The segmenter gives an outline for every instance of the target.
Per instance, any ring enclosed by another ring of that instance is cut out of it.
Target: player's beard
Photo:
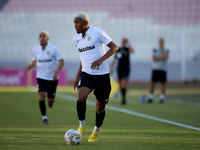
[[[43,42],[40,42],[41,47],[43,44],[43,46],[47,44],[45,41],[41,41]]]

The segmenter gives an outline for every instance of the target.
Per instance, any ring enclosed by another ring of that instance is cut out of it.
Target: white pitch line
[[[107,109],[119,112],[125,113],[127,114],[136,116],[145,118],[158,121],[161,122],[162,122],[178,126],[186,128],[195,130],[200,131],[200,128],[195,127],[191,126],[176,122],[168,120],[155,117],[148,115],[147,115],[133,111],[117,107],[108,105],[106,105],[106,109]],[[77,101],[77,97],[72,96],[70,95],[59,93],[57,93],[57,97],[72,101],[76,102]],[[95,106],[95,102],[91,101],[92,100],[87,100],[87,105]]]

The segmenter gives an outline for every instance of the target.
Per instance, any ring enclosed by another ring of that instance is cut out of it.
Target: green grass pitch
[[[106,109],[106,116],[97,141],[89,144],[88,139],[94,127],[95,121],[95,107],[88,104],[87,109],[86,120],[87,128],[83,135],[82,141],[78,146],[66,145],[64,141],[64,135],[67,130],[72,129],[77,129],[79,124],[76,112],[76,102],[66,99],[70,96],[76,97],[77,94],[71,90],[60,90],[58,86],[58,93],[53,108],[49,108],[47,104],[47,114],[49,122],[49,125],[41,126],[42,119],[39,108],[39,102],[38,95],[35,88],[31,91],[20,91],[16,92],[10,91],[0,91],[0,149],[3,150],[24,149],[41,150],[60,150],[64,149],[85,150],[136,150],[187,150],[200,150],[200,131],[174,125],[128,114],[117,111]],[[120,105],[120,95],[115,99],[111,98],[108,104],[109,105],[120,109],[121,108],[148,115],[155,117],[172,121],[195,127],[200,129],[200,91],[196,93],[190,94],[193,92],[186,93],[168,94],[164,104],[160,104],[158,100],[155,100],[153,104],[141,104],[141,94],[133,91],[148,90],[147,85],[135,85],[129,87],[127,99],[127,105]],[[200,85],[189,86],[169,85],[168,87],[169,91],[175,89],[187,89],[193,91],[200,89]],[[88,97],[89,101],[95,102],[93,94]]]

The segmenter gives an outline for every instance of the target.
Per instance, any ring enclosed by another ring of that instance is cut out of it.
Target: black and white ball
[[[81,141],[82,138],[80,132],[74,129],[72,129],[68,130],[65,134],[64,137],[66,144],[71,145],[78,145]]]

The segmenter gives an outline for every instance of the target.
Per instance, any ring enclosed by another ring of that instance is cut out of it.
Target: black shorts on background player
[[[49,80],[51,81],[40,79],[41,78],[37,78],[38,92],[43,92],[41,91],[47,92],[47,97],[52,98],[56,97],[55,96],[56,91],[58,82],[58,80],[56,81]]]
[[[117,68],[117,69],[118,78],[119,80],[124,79],[128,80],[129,76],[130,68],[128,67],[124,68]]]
[[[152,79],[151,77],[152,82],[163,82],[163,83],[167,82],[166,71],[158,70],[152,70]]]
[[[107,104],[108,102],[111,89],[110,82],[110,76],[109,74],[99,75],[91,75],[84,72],[81,72],[80,80],[79,83],[78,88],[83,87],[87,87],[92,90],[94,89],[94,92],[93,92],[99,102],[102,103]]]

